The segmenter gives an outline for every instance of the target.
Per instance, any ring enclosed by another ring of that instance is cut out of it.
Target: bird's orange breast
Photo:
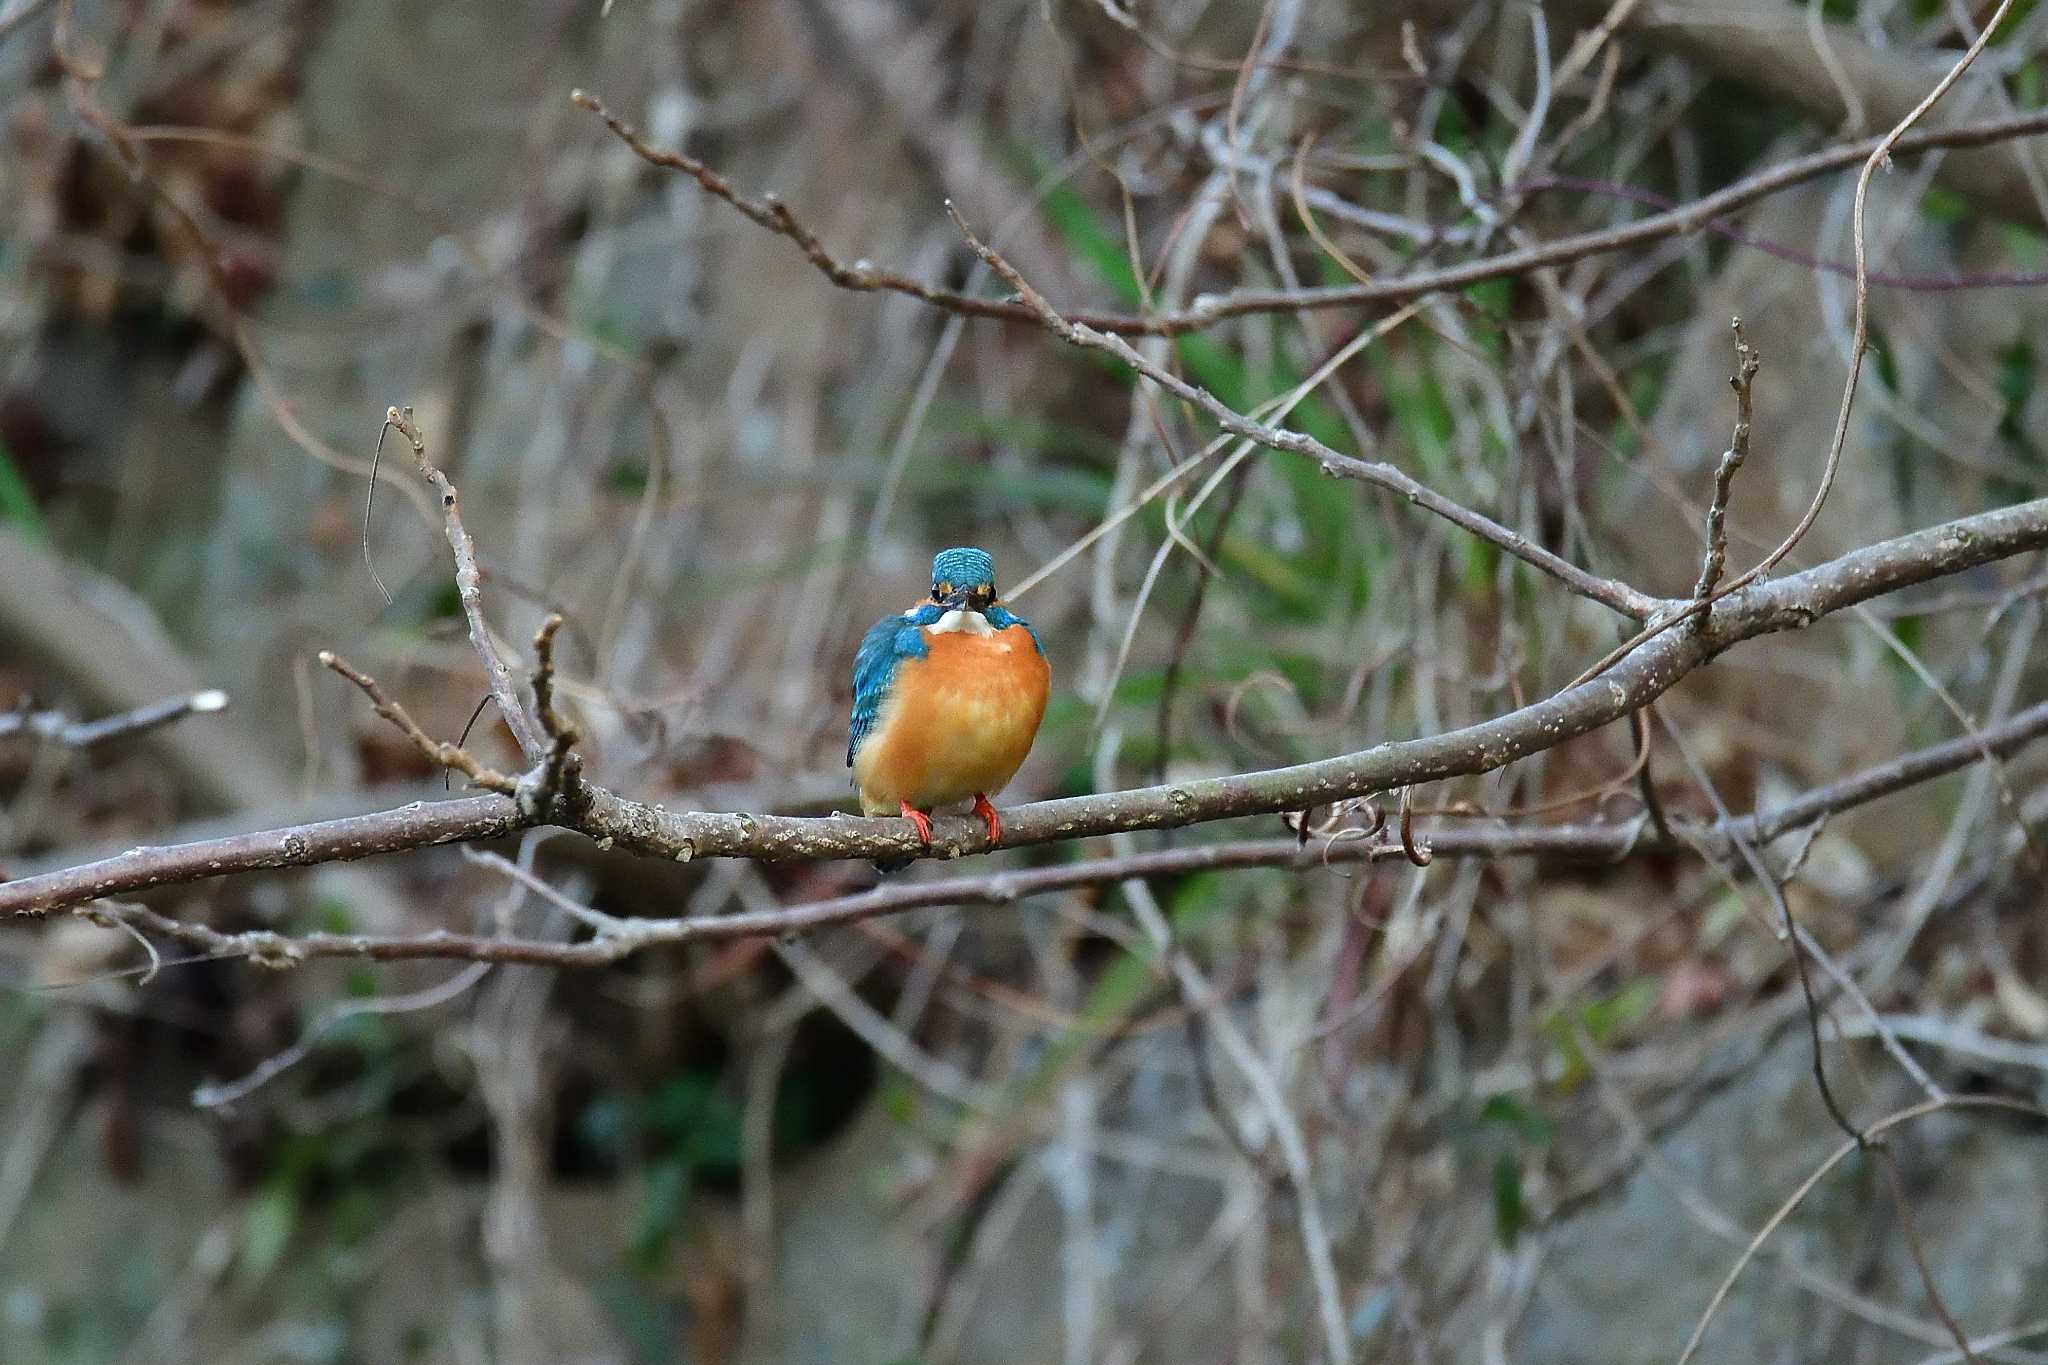
[[[924,633],[927,657],[902,661],[874,732],[855,755],[855,776],[867,813],[895,813],[901,800],[923,810],[965,801],[979,793],[993,795],[1012,779],[1032,747],[1049,694],[1050,670],[1026,627],[1012,626],[985,636],[968,632]]]

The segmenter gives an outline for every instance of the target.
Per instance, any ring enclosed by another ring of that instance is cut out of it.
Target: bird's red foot
[[[925,813],[914,808],[906,800],[899,802],[901,816],[912,822],[917,831],[920,841],[926,845],[931,843],[933,835],[932,819]]]
[[[1002,843],[1003,828],[1000,816],[984,794],[976,793],[973,809],[986,823],[989,842],[993,845]]]

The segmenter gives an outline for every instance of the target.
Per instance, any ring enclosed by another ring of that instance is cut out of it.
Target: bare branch
[[[509,794],[516,789],[515,780],[484,765],[459,745],[436,740],[426,733],[400,704],[389,699],[375,680],[330,651],[323,651],[317,656],[322,665],[355,685],[370,701],[376,713],[403,733],[422,756],[435,766],[461,772],[477,785],[492,791]]]
[[[1591,574],[1505,526],[1438,493],[1387,462],[1370,462],[1340,453],[1306,433],[1274,427],[1237,412],[1215,396],[1147,359],[1119,336],[1063,317],[998,253],[978,240],[948,204],[947,208],[977,255],[1012,286],[1050,332],[1073,345],[1109,353],[1174,395],[1202,409],[1226,431],[1272,450],[1302,455],[1317,460],[1324,474],[1360,480],[1394,493],[1493,544],[1584,596],[1636,621],[1647,620],[1667,604],[1620,581]]]
[[[1598,675],[1634,649],[1688,617],[1705,615],[1717,600],[1763,578],[1795,549],[1818,519],[1836,479],[1844,453],[1850,419],[1868,345],[1868,271],[1865,217],[1869,185],[1879,165],[1889,165],[1891,155],[1902,147],[1909,131],[1946,93],[1976,59],[2009,12],[2015,0],[2002,0],[1981,32],[1936,85],[1871,148],[1859,172],[1853,196],[1852,223],[1855,275],[1853,334],[1848,369],[1834,427],[1813,496],[1795,525],[1769,553],[1712,595],[1691,602],[1677,614],[1655,621],[1580,676],[1582,682]]]
[[[531,772],[518,785],[520,808],[536,821],[546,820],[560,806],[571,813],[580,802],[580,763],[572,750],[580,735],[576,727],[556,711],[554,643],[565,618],[551,612],[535,635],[536,668],[533,683],[535,709],[548,742],[546,752],[536,761]]]
[[[1748,457],[1753,410],[1753,382],[1760,365],[1760,356],[1747,340],[1739,316],[1732,321],[1736,353],[1736,369],[1729,382],[1736,396],[1738,415],[1730,443],[1716,469],[1713,494],[1706,518],[1707,546],[1701,572],[1693,593],[1693,600],[1702,605],[1700,614],[1694,620],[1694,629],[1702,627],[1707,619],[1707,602],[1724,571],[1727,547],[1726,514],[1734,476]]]
[[[291,939],[268,933],[227,934],[166,919],[142,908],[108,901],[93,913],[215,953],[294,962],[315,957],[543,962],[561,966],[603,965],[655,944],[804,932],[924,907],[1014,904],[1032,895],[1138,878],[1264,866],[1306,870],[1335,864],[1413,859],[1407,841],[1375,824],[1372,829],[1346,829],[1308,843],[1299,838],[1240,841],[1141,853],[1059,866],[882,886],[868,891],[779,909],[696,919],[619,922],[593,942],[568,944],[442,934],[408,937],[320,935]],[[513,800],[485,795],[174,847],[136,850],[99,864],[0,885],[0,908],[35,914],[111,895],[234,872],[318,863],[443,844],[501,837],[528,826]],[[1471,858],[1530,857],[1608,863],[1651,849],[1725,856],[1741,842],[1759,845],[1832,814],[1894,794],[1995,755],[2008,755],[2048,733],[2048,703],[2038,704],[1977,735],[1945,741],[1838,780],[1771,809],[1660,837],[1639,823],[1496,827],[1449,823],[1430,833],[1432,857]],[[1022,807],[1009,818],[1023,818],[1036,807]]]
[[[1772,1234],[1784,1223],[1826,1175],[1862,1145],[1851,1139],[1836,1148],[1775,1211],[1755,1235],[1717,1289],[1678,1359],[1678,1365],[1686,1365],[1696,1357],[1710,1324],[1740,1276]],[[1975,1108],[1999,1110],[2039,1120],[2048,1116],[2039,1106],[2001,1096],[1980,1095],[1976,1096],[1950,1096],[1922,1102],[1879,1119],[1866,1129],[1866,1137],[1878,1137],[1900,1124],[1948,1109]]]
[[[1632,222],[1453,265],[1350,285],[1284,290],[1242,290],[1199,298],[1188,308],[1149,315],[1075,309],[1065,315],[1074,323],[1124,335],[1178,335],[1203,330],[1235,317],[1400,303],[1587,257],[1702,231],[1724,216],[1777,192],[1865,161],[1884,141],[1874,137],[1825,149],[1760,172],[1688,204]],[[579,90],[571,95],[578,106],[598,114],[634,153],[650,163],[683,172],[756,223],[793,241],[832,283],[852,291],[900,293],[954,314],[1023,323],[1041,322],[1039,312],[1020,300],[985,298],[942,289],[861,261],[849,266],[831,255],[778,199],[749,199],[705,163],[679,153],[654,147],[592,96]],[[1894,155],[1936,148],[1986,146],[2048,131],[2048,110],[1901,136],[1889,148]]]
[[[25,709],[0,714],[0,740],[23,733],[66,748],[84,750],[163,727],[192,715],[224,711],[229,701],[227,694],[215,688],[151,703],[92,721],[76,721],[60,710],[30,711]]]
[[[468,626],[471,643],[483,666],[495,703],[529,764],[539,763],[548,750],[519,696],[511,671],[497,649],[482,611],[481,576],[473,542],[461,519],[457,491],[445,474],[427,459],[424,436],[412,420],[411,410],[389,407],[385,416],[386,429],[396,429],[410,443],[419,472],[431,484],[438,495],[443,514],[446,536],[454,558],[456,587]]]

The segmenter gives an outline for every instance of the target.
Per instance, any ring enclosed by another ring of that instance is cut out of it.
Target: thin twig
[[[321,651],[317,657],[322,665],[350,682],[365,694],[376,713],[404,734],[422,756],[437,767],[464,773],[476,786],[509,795],[517,789],[515,780],[484,765],[461,746],[431,738],[400,704],[388,698],[375,680],[330,651]]]
[[[511,671],[498,651],[482,611],[481,576],[473,542],[461,519],[457,491],[445,474],[427,459],[425,438],[413,420],[410,408],[387,407],[385,427],[396,430],[410,443],[419,473],[435,488],[442,510],[446,537],[454,558],[456,587],[468,626],[471,643],[481,662],[498,709],[529,764],[540,763],[548,749],[520,700]]]
[[[1834,1168],[1861,1147],[1856,1141],[1844,1141],[1793,1191],[1756,1233],[1714,1293],[1677,1361],[1677,1365],[1688,1365],[1697,1354],[1712,1321],[1744,1271],[1770,1237]],[[1866,1131],[1866,1136],[1877,1137],[1904,1123],[1952,1108],[1974,1108],[2000,1110],[2048,1122],[2048,1112],[2026,1102],[2001,1096],[1948,1096],[1916,1104],[1874,1121]]]
[[[1967,1334],[1939,1291],[1919,1232],[1897,1156],[1889,1141],[1879,1140],[1865,1143],[1874,1154],[1887,1179],[1887,1183],[1900,1217],[1900,1226],[1929,1304],[1950,1334],[1964,1360],[1974,1365],[1980,1360]]]
[[[1692,628],[1702,629],[1709,615],[1706,603],[1724,571],[1727,547],[1726,518],[1733,478],[1748,457],[1753,409],[1753,380],[1760,366],[1760,357],[1747,339],[1739,316],[1731,324],[1735,339],[1736,367],[1729,383],[1736,396],[1738,414],[1730,442],[1715,471],[1714,490],[1706,518],[1707,549],[1692,597],[1702,606]]]
[[[224,710],[230,701],[225,691],[210,689],[183,696],[169,698],[90,721],[79,721],[58,710],[31,711],[24,709],[0,714],[0,740],[23,733],[68,749],[85,750],[166,726],[192,715],[216,713]]]
[[[1636,621],[1649,620],[1665,604],[1625,583],[1588,572],[1507,527],[1432,490],[1389,463],[1366,461],[1338,452],[1307,433],[1275,427],[1237,412],[1212,394],[1147,359],[1116,334],[1062,317],[1003,256],[979,240],[948,202],[947,209],[972,249],[1016,291],[1049,331],[1074,346],[1106,352],[1181,399],[1202,409],[1225,430],[1266,448],[1313,458],[1327,475],[1360,480],[1390,491],[1491,543],[1551,577],[1573,591]]]
[[[1074,308],[1065,314],[1072,322],[1129,336],[1187,334],[1239,317],[1398,303],[1703,230],[1723,217],[1772,194],[1862,162],[1886,140],[1866,139],[1818,151],[1757,173],[1690,203],[1643,219],[1453,265],[1349,285],[1279,290],[1246,289],[1197,298],[1189,307],[1147,315]],[[987,298],[944,289],[859,261],[849,265],[832,256],[779,199],[744,196],[709,165],[683,154],[652,146],[594,96],[578,90],[570,96],[577,105],[597,114],[626,146],[648,163],[682,172],[759,225],[791,240],[832,284],[857,292],[898,292],[950,313],[1020,323],[1039,323],[1038,311],[1019,300]],[[1900,136],[1888,148],[1895,156],[1936,148],[1992,145],[2048,131],[2048,110]]]
[[[558,808],[573,810],[580,796],[580,767],[573,748],[579,737],[578,729],[558,712],[555,700],[555,639],[565,620],[559,613],[550,613],[537,631],[534,641],[536,664],[533,685],[535,711],[547,740],[547,749],[526,778],[521,781],[518,792],[521,808],[537,820],[553,818]]]

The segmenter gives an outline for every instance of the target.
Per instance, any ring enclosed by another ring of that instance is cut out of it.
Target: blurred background
[[[489,617],[513,649],[562,610],[564,686],[595,779],[673,809],[851,810],[842,758],[852,650],[866,625],[920,597],[934,548],[985,544],[1053,660],[1053,707],[1011,801],[1273,766],[1468,724],[1559,688],[1616,641],[1614,619],[1404,503],[1260,450],[1112,517],[1213,436],[1208,424],[1041,331],[845,289],[685,175],[646,164],[568,97],[577,87],[751,196],[776,193],[836,258],[987,293],[945,199],[1060,306],[1164,312],[1231,288],[1288,289],[1400,274],[1629,221],[1903,116],[1990,17],[1976,0],[1354,6],[1283,0],[582,0],[578,3],[0,0],[0,701],[94,717],[203,685],[230,693],[227,711],[90,753],[0,741],[0,867],[31,871],[130,846],[435,798],[443,782],[312,655],[338,649],[442,736],[460,734],[483,696],[434,509],[397,442],[364,496],[385,407],[410,406],[479,543]],[[661,949],[604,972],[165,960],[79,920],[0,928],[0,1362],[1670,1361],[1754,1230],[1842,1139],[1817,1099],[1799,984],[1758,891],[1699,859],[1659,855],[1600,869],[1513,859],[1205,873],[980,910],[927,910],[802,938]],[[1731,316],[1760,350],[1754,445],[1730,511],[1733,567],[1774,546],[1812,497],[1850,354],[1850,170],[1771,197],[1725,226],[1431,297],[1304,399],[1287,420],[1346,452],[1387,461],[1601,573],[1681,596],[1699,573],[1703,510],[1733,421]],[[2048,177],[2031,143],[1903,157],[1871,189],[1872,343],[1840,481],[1795,563],[2041,492]],[[2037,843],[2045,769],[2026,751],[1844,815],[1778,845],[1792,905],[1946,1088],[2048,1099],[2048,933]],[[1956,1358],[1911,1246],[1988,1359],[2048,1360],[2048,1146],[2024,1121],[1943,1113],[1895,1132],[1913,1237],[1874,1163],[1852,1157],[1816,1188],[1735,1287],[1702,1360],[1909,1362]],[[2038,700],[2041,564],[2019,560],[1734,652],[1660,702],[1650,777],[1673,815],[1762,806]],[[224,928],[572,931],[561,911],[492,864],[449,850],[161,894],[159,909]],[[495,850],[567,897],[622,915],[710,914],[858,890],[866,865],[652,867],[539,832]],[[1289,390],[1392,309],[1269,312],[1145,347],[1242,411]],[[1551,805],[1538,821],[1636,819],[1635,741],[1621,726],[1488,777],[1420,792],[1435,820]],[[1930,122],[1979,121],[2042,103],[2048,15],[2024,3]],[[1833,1085],[1863,1122],[1921,1093],[1865,1036],[1826,1044]],[[1286,829],[1269,820],[994,855],[1004,867]],[[1209,988],[1178,988],[1133,914],[1162,915]],[[517,752],[488,720],[470,742],[503,767]]]

